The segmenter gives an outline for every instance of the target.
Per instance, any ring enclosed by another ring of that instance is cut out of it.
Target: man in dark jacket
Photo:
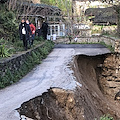
[[[28,45],[27,47],[28,40],[30,39],[30,37],[32,34],[30,27],[28,24],[26,24],[24,17],[21,21],[21,25],[20,23],[19,28],[20,39],[23,40],[23,44],[26,51],[27,49]]]
[[[48,25],[44,20],[41,28],[43,33],[43,38],[46,39],[47,39],[48,26]]]
[[[30,36],[30,41],[29,42],[30,46],[33,45],[33,40],[34,42],[36,28],[35,27],[32,23],[31,24],[27,18],[26,23],[26,25],[27,23],[30,27],[32,34],[31,38]]]

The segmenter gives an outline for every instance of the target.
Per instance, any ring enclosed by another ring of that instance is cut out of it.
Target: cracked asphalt
[[[81,54],[88,55],[96,55],[100,54],[109,53],[110,51],[102,45],[96,44],[76,45],[78,44],[70,45],[63,44],[60,44],[56,45],[52,52],[49,54],[47,58],[43,60],[42,64],[38,65],[29,73],[22,79],[17,83],[5,88],[5,89],[0,90],[0,120],[19,120],[20,118],[18,112],[15,110],[20,107],[21,104],[37,96],[43,95],[41,94],[45,92],[51,87],[58,87],[60,88],[74,90],[77,84],[78,85],[83,86],[78,83],[77,83],[75,79],[77,79],[73,76],[73,72],[70,68],[69,63],[72,62],[74,56],[77,55]]]

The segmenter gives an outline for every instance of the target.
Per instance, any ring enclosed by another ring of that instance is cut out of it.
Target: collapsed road
[[[17,120],[22,119],[22,115],[27,117],[27,120],[31,119],[36,120],[51,120],[49,119],[56,120],[93,120],[99,117],[104,114],[112,114],[115,119],[118,119],[120,112],[117,113],[116,105],[114,105],[113,101],[108,101],[104,96],[101,91],[98,83],[97,78],[101,72],[99,70],[95,71],[95,66],[102,64],[104,60],[104,54],[111,52],[103,46],[99,44],[70,45],[62,44],[58,44],[48,56],[47,58],[43,60],[42,64],[37,66],[28,74],[16,84],[10,86],[4,89],[0,90],[0,120]]]

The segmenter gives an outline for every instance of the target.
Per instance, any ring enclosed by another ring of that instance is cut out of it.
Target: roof
[[[95,16],[96,17],[89,19],[92,21],[94,22],[92,23],[101,23],[99,24],[104,23],[116,24],[117,22],[117,15],[114,9],[112,8],[114,7],[108,7],[106,8],[90,8],[85,11],[85,15],[91,16]]]
[[[28,7],[30,8],[29,12],[30,13],[26,15],[28,16],[33,15],[38,16],[36,15],[41,16],[50,16],[48,15],[52,16],[56,15],[61,16],[61,11],[58,7],[45,4],[36,4],[27,2],[23,2],[22,5],[22,9],[21,13],[24,14],[26,13],[22,13],[25,7],[26,11]],[[22,3],[18,2],[19,5]]]

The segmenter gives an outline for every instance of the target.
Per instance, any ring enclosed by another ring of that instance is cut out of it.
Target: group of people
[[[23,40],[23,45],[26,51],[28,48],[28,42],[30,46],[34,44],[33,43],[35,35],[36,28],[35,27],[32,23],[29,22],[29,20],[24,21],[26,20],[23,18],[22,18],[20,26],[19,24],[19,29],[20,39]]]
[[[42,36],[44,40],[47,39],[48,25],[44,20],[41,28],[40,26],[37,31],[35,27],[31,22],[30,24],[29,20],[24,21],[26,20],[23,18],[22,18],[20,26],[19,24],[19,29],[20,39],[23,40],[23,45],[26,51],[28,48],[28,43],[30,46],[30,48],[32,44],[33,46],[33,43],[36,31],[38,34],[38,36]]]

